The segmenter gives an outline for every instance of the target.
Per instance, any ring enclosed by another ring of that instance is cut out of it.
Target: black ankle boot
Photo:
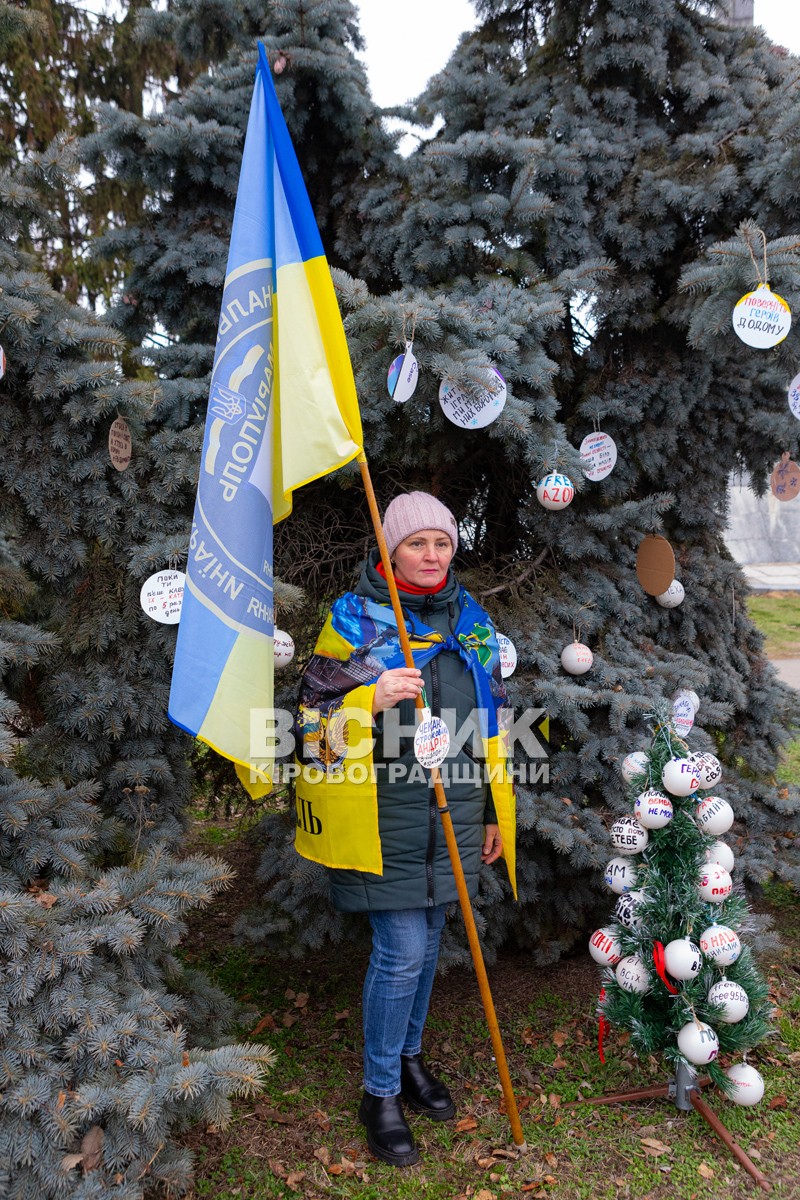
[[[422,1054],[410,1056],[401,1056],[401,1095],[411,1109],[434,1120],[443,1121],[452,1118],[455,1114],[455,1106],[447,1087],[433,1076],[423,1062]]]
[[[366,1128],[367,1138],[370,1149],[379,1159],[397,1167],[410,1165],[419,1161],[419,1153],[415,1145],[412,1133],[405,1119],[399,1096],[377,1097],[365,1091],[360,1104],[358,1116]]]

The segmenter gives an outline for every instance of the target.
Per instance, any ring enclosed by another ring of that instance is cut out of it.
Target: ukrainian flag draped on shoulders
[[[348,348],[328,266],[293,146],[280,110],[264,48],[261,44],[243,154],[220,316],[169,705],[170,720],[236,763],[243,784],[256,796],[268,788],[271,765],[264,713],[273,705],[273,635],[274,631],[272,526],[291,512],[293,490],[350,462],[363,448],[362,430]]]
[[[406,665],[392,607],[350,592],[335,602],[322,630],[302,680],[297,728],[300,771],[296,780],[297,814],[295,849],[303,856],[331,867],[382,873],[372,715],[372,702],[377,678],[383,671]],[[513,891],[516,897],[515,850],[516,818],[513,784],[509,768],[507,729],[513,718],[502,679],[497,638],[490,617],[463,587],[459,595],[460,615],[452,634],[445,636],[416,620],[410,643],[415,666],[421,668],[443,650],[457,653],[473,677],[485,764],[503,844],[503,853]]]

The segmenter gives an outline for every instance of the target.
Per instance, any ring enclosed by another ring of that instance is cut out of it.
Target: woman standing
[[[415,700],[420,693],[433,714],[444,716],[460,747],[443,763],[442,774],[469,895],[477,894],[479,865],[493,863],[504,851],[513,883],[513,796],[503,757],[497,717],[505,701],[495,634],[489,618],[457,581],[450,565],[458,544],[457,524],[450,510],[432,495],[417,492],[396,496],[385,513],[384,530],[415,661],[414,669],[403,664],[386,578],[377,549],[368,556],[357,590],[335,602],[303,679],[298,726],[304,768],[297,785],[299,852],[331,866],[332,904],[342,912],[367,911],[372,929],[372,952],[363,990],[364,1092],[358,1112],[374,1155],[400,1167],[420,1158],[400,1102],[435,1121],[453,1118],[456,1109],[446,1085],[432,1075],[422,1058],[422,1040],[447,906],[458,898],[434,791],[414,756]],[[353,713],[369,741],[352,733]],[[465,728],[474,733],[472,749],[464,737]]]

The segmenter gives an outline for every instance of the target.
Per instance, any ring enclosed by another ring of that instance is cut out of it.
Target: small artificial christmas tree
[[[723,798],[722,767],[711,752],[692,752],[676,732],[673,714],[663,702],[656,713],[652,744],[647,752],[633,754],[622,763],[631,812],[617,819],[610,832],[614,856],[606,867],[606,884],[619,896],[611,923],[591,936],[590,953],[604,967],[599,1019],[631,1032],[631,1044],[640,1058],[660,1052],[673,1067],[682,1062],[702,1067],[716,1083],[736,1099],[742,1094],[717,1061],[717,1054],[736,1055],[757,1045],[769,1032],[768,988],[742,938],[748,927],[748,905],[740,886],[734,890],[731,877],[735,864],[733,851],[720,837],[733,825],[733,811]],[[697,697],[685,692],[682,700],[691,704]]]

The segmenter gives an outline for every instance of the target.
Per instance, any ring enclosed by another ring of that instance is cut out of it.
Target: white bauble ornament
[[[593,663],[593,655],[589,647],[579,642],[574,642],[564,647],[561,654],[561,663],[564,670],[573,675],[581,675],[586,673],[591,667]]]
[[[626,756],[622,762],[620,768],[623,779],[626,783],[630,783],[639,775],[646,774],[648,767],[648,757],[643,751],[636,751]]]
[[[682,688],[677,691],[676,692],[673,697],[673,701],[677,701],[679,699],[684,697],[688,698],[696,714],[700,706],[700,700],[698,695],[694,690]]]
[[[667,825],[673,816],[673,807],[670,799],[656,789],[648,789],[637,797],[634,806],[635,819],[646,829],[659,829]]]
[[[746,293],[735,305],[732,315],[733,328],[739,338],[749,346],[761,349],[772,348],[781,342],[788,334],[792,321],[790,308],[786,301],[776,293],[772,292],[768,284],[762,282],[754,291]]]
[[[685,738],[694,726],[696,711],[689,696],[684,694],[673,700],[671,723],[679,737]]]
[[[155,621],[166,624],[177,624],[180,620],[186,577],[183,572],[174,570],[164,570],[151,575],[143,584],[140,591],[140,603],[144,612]]]
[[[610,838],[613,848],[621,855],[628,856],[640,853],[646,848],[649,838],[647,831],[633,816],[624,816],[615,820],[610,832]]]
[[[589,952],[594,961],[603,966],[612,966],[618,962],[622,956],[621,946],[613,929],[609,927],[602,927],[593,933],[589,942]]]
[[[750,1106],[757,1104],[763,1097],[765,1088],[764,1081],[759,1072],[753,1067],[745,1063],[731,1065],[724,1073],[734,1085],[735,1089],[730,1098],[739,1105]]]
[[[708,790],[720,782],[722,775],[722,767],[717,757],[708,752],[699,752],[688,756],[694,766],[699,780],[699,789]]]
[[[701,874],[698,886],[699,895],[704,901],[712,903],[720,903],[728,897],[732,890],[732,882],[730,874],[722,867],[717,864],[708,864]]]
[[[656,596],[655,599],[660,606],[670,609],[676,607],[682,603],[685,597],[685,591],[681,582],[673,579],[666,591]]]
[[[551,510],[560,510],[565,508],[571,503],[574,496],[574,488],[571,481],[566,475],[558,473],[551,473],[544,476],[537,485],[536,491],[537,499],[544,508]]]
[[[697,790],[699,781],[692,764],[687,758],[673,758],[666,763],[662,772],[662,782],[667,791],[676,796],[682,797],[690,795]]]
[[[732,849],[724,841],[718,840],[705,850],[705,858],[708,863],[718,864],[730,873],[734,870],[735,858]]]
[[[719,966],[730,966],[737,960],[741,953],[742,947],[740,939],[733,929],[724,925],[713,924],[702,932],[699,939],[700,948],[705,957]]]
[[[702,956],[699,947],[687,937],[670,941],[664,948],[664,964],[667,972],[675,979],[685,981],[692,979],[699,973],[703,964]]]
[[[620,895],[625,892],[631,891],[635,886],[637,881],[637,871],[630,859],[615,856],[606,866],[604,877],[607,886],[616,894]]]
[[[630,929],[637,929],[641,927],[642,919],[638,914],[638,910],[645,899],[645,894],[641,889],[621,894],[615,905],[614,918],[624,927]]]
[[[734,819],[734,813],[728,802],[721,798],[712,796],[701,801],[697,806],[694,816],[698,826],[705,834],[718,835],[727,832],[732,826]]]
[[[712,986],[708,993],[707,999],[710,1004],[721,1005],[725,1011],[715,1020],[727,1024],[734,1024],[739,1022],[747,1015],[750,1005],[746,991],[738,984],[723,978]]]
[[[273,634],[274,656],[274,664],[276,668],[284,667],[292,661],[295,651],[295,646],[292,637],[283,631],[275,628]]]
[[[629,955],[622,958],[616,967],[615,974],[618,982],[624,990],[642,994],[648,991],[651,982],[648,968],[638,955]]]
[[[677,1038],[678,1048],[686,1059],[691,1063],[697,1065],[704,1065],[712,1061],[717,1055],[719,1051],[719,1043],[717,1035],[711,1026],[696,1020],[691,1020],[680,1031]]]
[[[510,677],[514,672],[517,666],[518,658],[517,652],[513,642],[505,635],[497,633],[497,639],[501,671],[501,675],[503,679]]]

